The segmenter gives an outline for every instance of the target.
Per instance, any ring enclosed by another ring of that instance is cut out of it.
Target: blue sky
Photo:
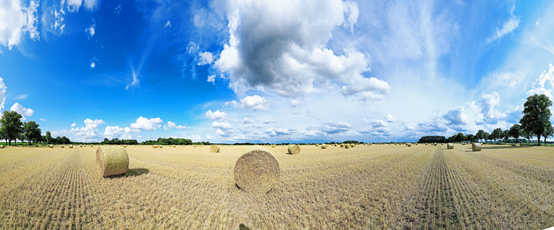
[[[520,120],[524,100],[530,94],[543,93],[551,97],[554,80],[554,15],[554,3],[550,1],[351,1],[329,0],[242,1],[228,0],[200,1],[166,1],[162,0],[112,1],[91,0],[35,1],[0,0],[0,106],[2,110],[14,110],[39,123],[43,132],[52,131],[54,136],[66,136],[76,141],[100,141],[106,138],[149,140],[161,137],[183,137],[198,141],[225,142],[314,142],[356,140],[369,142],[386,141],[416,141],[423,135],[452,135],[459,132],[469,134],[481,129],[508,128]]]

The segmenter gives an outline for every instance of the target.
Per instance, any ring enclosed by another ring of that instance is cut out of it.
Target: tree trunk
[[[540,133],[538,136],[537,134],[538,141],[538,145],[536,146],[540,146],[540,135],[541,137]]]
[[[545,138],[544,143],[546,147],[547,141],[546,140],[547,138],[545,134],[544,136],[544,140]]]

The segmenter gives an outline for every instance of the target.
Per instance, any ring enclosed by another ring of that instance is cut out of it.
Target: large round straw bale
[[[0,145],[0,148],[4,148],[4,145]]]
[[[210,151],[213,153],[217,153],[221,150],[220,149],[217,145],[213,145],[210,147]]]
[[[327,147],[327,145],[323,144],[322,146],[321,144],[321,149],[326,149]]]
[[[454,144],[452,143],[448,143],[447,145],[447,149],[453,149],[454,148]]]
[[[351,144],[350,147],[352,147],[352,148],[356,146],[353,144]]]
[[[126,151],[124,147],[118,146],[102,146],[97,149],[96,154],[96,161],[100,168],[103,177],[105,177],[124,174],[127,173],[129,166],[129,158]]]
[[[411,144],[407,144],[407,147],[411,147]]]
[[[475,151],[481,151],[482,148],[480,143],[473,143],[472,146],[472,150]]]
[[[299,145],[289,145],[288,149],[288,153],[294,155],[295,155],[299,154],[301,150]]]
[[[69,145],[69,148],[73,148],[73,145]]]
[[[345,149],[349,149],[350,147],[350,145],[349,144],[345,144],[344,147]]]
[[[52,148],[53,148],[53,145],[50,144],[49,147]]]
[[[237,161],[234,168],[234,179],[237,186],[241,189],[247,192],[260,193],[265,193],[272,189],[274,185],[278,183],[280,178],[280,170],[278,162],[270,151],[264,147],[256,146],[248,149],[242,153],[240,158]]]
[[[64,145],[61,145],[61,148],[64,148]]]

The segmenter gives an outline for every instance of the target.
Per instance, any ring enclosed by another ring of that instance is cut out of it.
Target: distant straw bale
[[[219,153],[220,149],[217,145],[213,145],[210,147],[210,151],[213,153]]]
[[[452,143],[448,143],[447,145],[447,149],[453,149],[454,148],[454,144]]]
[[[472,150],[475,151],[481,151],[482,147],[480,143],[473,143],[472,146]]]
[[[290,145],[288,148],[288,153],[294,155],[300,154],[300,152],[301,150],[299,145]]]

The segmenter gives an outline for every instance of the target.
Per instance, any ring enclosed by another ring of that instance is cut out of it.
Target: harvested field
[[[204,148],[187,147],[155,149],[149,146],[127,146],[129,169],[127,175],[103,178],[96,163],[96,147],[63,148],[7,147],[0,152],[0,229],[110,229],[114,228],[137,229],[239,229],[240,223],[252,229],[457,229],[541,229],[554,226],[554,208],[552,200],[554,196],[554,147],[517,147],[484,144],[481,151],[472,151],[471,146],[455,144],[455,148],[447,150],[447,145],[414,145],[408,149],[403,145],[360,145],[350,149],[340,148],[323,149],[313,146],[301,146],[302,154],[291,156],[286,146],[278,146],[270,149],[280,166],[280,180],[274,188],[264,195],[243,192],[234,184],[233,171],[236,161],[249,146],[220,146],[220,154],[211,154]]]

